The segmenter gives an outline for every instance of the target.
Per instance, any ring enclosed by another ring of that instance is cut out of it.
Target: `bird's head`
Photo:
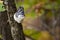
[[[14,20],[19,23],[21,23],[21,22],[24,18],[24,8],[23,7],[19,7],[17,11],[14,15]]]
[[[20,6],[17,11],[19,13],[23,15],[24,15],[24,7],[22,7]]]

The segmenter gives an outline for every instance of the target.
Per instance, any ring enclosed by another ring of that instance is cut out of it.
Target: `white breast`
[[[18,17],[16,17],[15,13],[14,15],[14,19],[17,23],[21,23],[24,18],[24,16],[22,15],[18,15]]]

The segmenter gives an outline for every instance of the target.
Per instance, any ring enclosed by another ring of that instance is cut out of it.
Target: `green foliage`
[[[2,35],[0,33],[0,39],[2,39]]]
[[[59,5],[60,5],[60,0],[56,0]]]
[[[5,9],[1,6],[4,6],[3,3],[0,3],[0,11],[4,11]]]
[[[23,31],[25,32],[24,33],[29,36],[36,40],[40,37],[41,33],[37,31],[28,29]]]
[[[24,29],[24,33],[27,35],[30,35],[36,31],[34,30],[27,29],[25,31]]]
[[[33,11],[29,13],[24,15],[26,15],[26,17],[28,17],[35,18],[36,16],[35,12]]]
[[[35,39],[36,40],[41,36],[41,32],[33,32],[35,33],[31,34],[31,37]]]

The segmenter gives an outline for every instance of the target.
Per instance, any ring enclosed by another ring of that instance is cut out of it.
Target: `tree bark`
[[[17,11],[16,6],[14,1],[16,0],[8,0],[7,12],[8,18],[9,23],[11,27],[11,31],[13,39],[16,40],[25,40],[25,37],[23,31],[22,24],[21,23],[19,24],[15,21],[14,20],[13,16],[16,11]]]
[[[10,27],[7,21],[8,20],[7,15],[7,11],[2,11],[4,12],[0,12],[0,35],[4,36],[0,39],[1,40],[12,40],[11,31]]]

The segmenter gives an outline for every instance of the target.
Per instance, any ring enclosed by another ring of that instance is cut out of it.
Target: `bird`
[[[22,21],[25,17],[24,12],[24,7],[22,7],[20,6],[17,11],[14,15],[14,19],[17,23],[21,23]]]

